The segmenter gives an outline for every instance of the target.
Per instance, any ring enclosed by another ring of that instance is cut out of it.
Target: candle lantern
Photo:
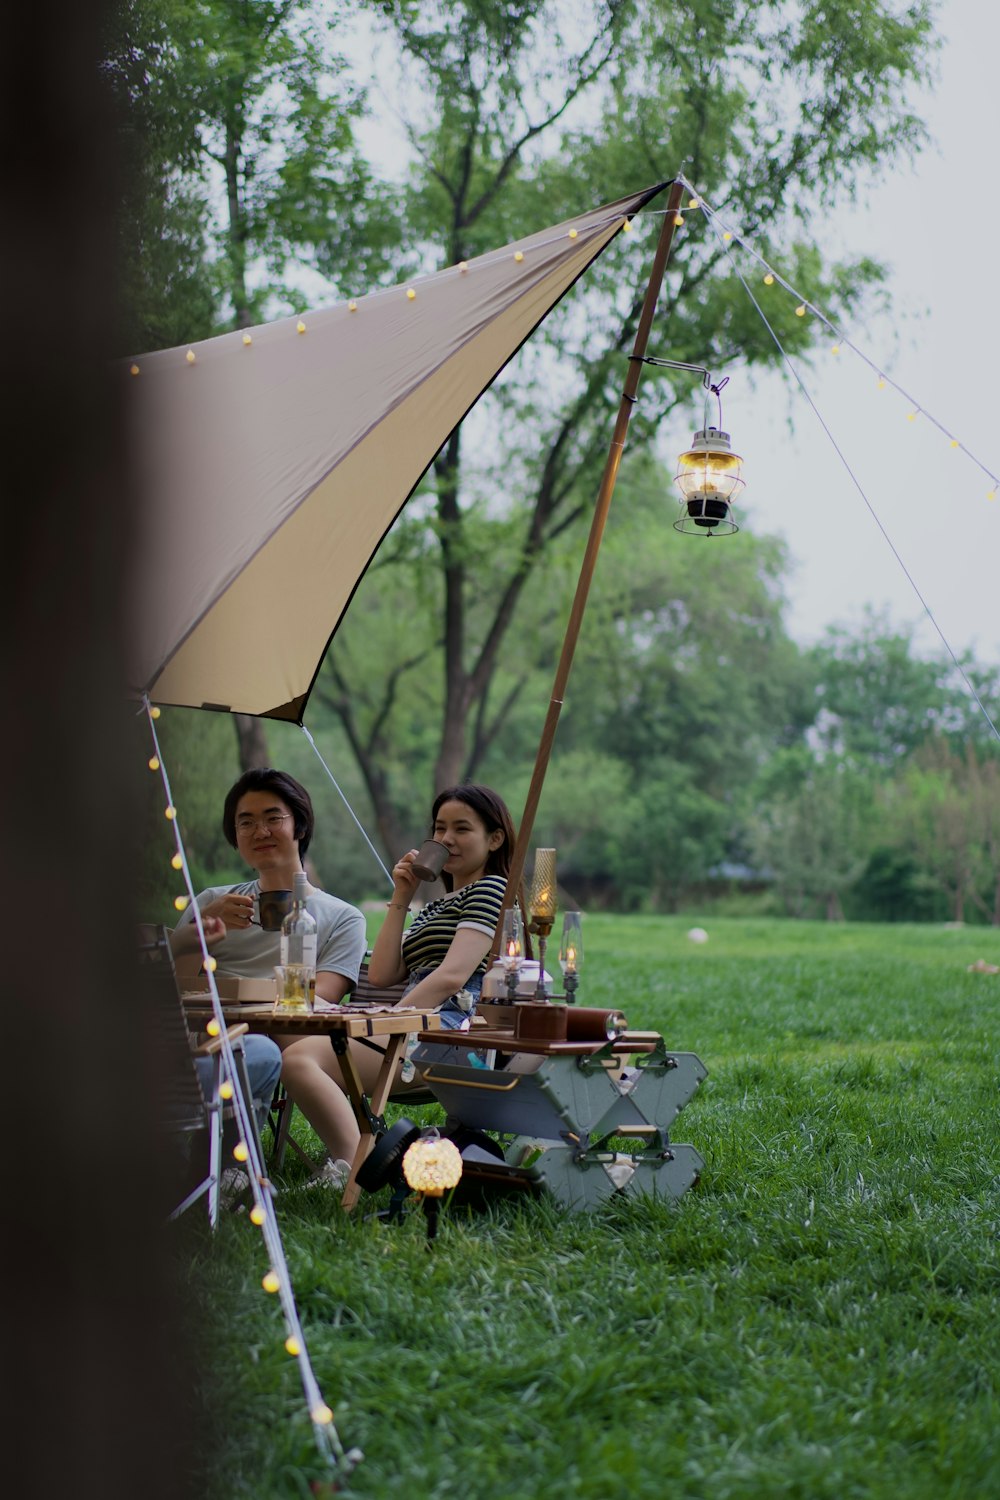
[[[557,905],[556,850],[552,848],[537,848],[535,856],[534,871],[529,902],[530,930],[539,937],[539,971],[535,994],[535,1000],[543,1001],[547,998],[544,985],[546,944],[555,920]]]
[[[575,1003],[583,952],[582,931],[582,914],[578,912],[565,912],[563,921],[562,938],[559,957],[564,979],[564,988],[568,1004]]]
[[[516,998],[518,985],[524,960],[524,932],[522,916],[518,907],[511,907],[504,914],[501,935],[500,956],[503,967],[509,1003],[513,1004]]]

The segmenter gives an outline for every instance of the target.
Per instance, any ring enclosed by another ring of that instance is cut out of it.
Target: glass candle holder
[[[536,852],[529,906],[533,929],[547,938],[554,922],[557,906],[556,852],[555,848],[538,848]]]
[[[535,995],[536,1000],[545,1000],[545,952],[547,939],[555,920],[557,901],[556,850],[552,848],[537,848],[535,856],[534,871],[529,902],[531,928],[539,937],[539,972]]]
[[[503,967],[509,1002],[513,1003],[516,996],[520,975],[524,960],[524,931],[522,915],[518,907],[512,907],[504,912],[501,934],[500,957]]]
[[[566,912],[564,915],[559,959],[564,978],[564,989],[569,1003],[575,1003],[576,993],[579,981],[579,973],[583,958],[582,917],[581,912]]]

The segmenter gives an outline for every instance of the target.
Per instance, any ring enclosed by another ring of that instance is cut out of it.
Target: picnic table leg
[[[409,1033],[401,1032],[387,1037],[385,1051],[370,1100],[366,1098],[346,1038],[330,1036],[338,1055],[345,1084],[361,1133],[340,1206],[346,1211],[351,1211],[361,1193],[356,1180],[357,1173],[375,1143],[375,1123],[379,1120],[389,1096],[394,1078],[396,1064],[404,1049]]]

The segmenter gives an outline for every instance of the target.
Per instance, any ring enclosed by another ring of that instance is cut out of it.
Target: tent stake
[[[591,527],[558,664],[529,789],[519,827],[502,909],[509,909],[520,886],[524,865],[571,667],[622,456],[654,313],[672,242],[676,216],[685,187],[677,180],[672,186],[646,292],[614,430],[606,460]],[[498,921],[492,954],[498,951],[503,916]]]

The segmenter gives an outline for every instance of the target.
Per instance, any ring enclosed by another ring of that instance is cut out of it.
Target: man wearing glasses
[[[264,890],[291,890],[314,831],[314,814],[308,791],[289,774],[269,768],[247,770],[230,790],[224,802],[223,829],[227,840],[256,872],[256,879],[200,892],[197,899],[203,917],[218,918],[225,926],[225,936],[211,945],[220,974],[244,978],[269,978],[279,960],[280,933],[262,928],[259,918],[259,895]],[[302,1037],[275,1037],[283,1052],[282,1079],[290,1095],[325,1142],[334,1165],[330,1180],[344,1179],[359,1138],[356,1120],[342,1086],[332,1047],[324,1036]],[[310,885],[306,905],[317,924],[317,965],[315,991],[317,998],[338,1003],[354,988],[366,945],[365,919],[358,909]],[[191,944],[183,928],[193,920],[190,907],[179,921],[172,944],[175,953]],[[178,972],[195,973],[202,957],[198,955],[178,962]]]

